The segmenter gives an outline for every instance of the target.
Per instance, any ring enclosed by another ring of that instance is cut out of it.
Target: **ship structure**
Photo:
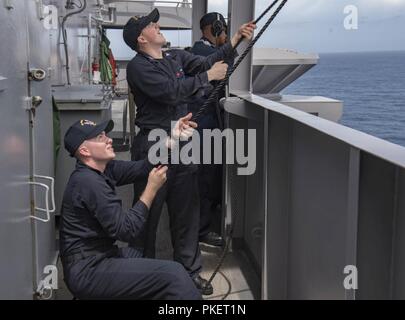
[[[223,182],[222,231],[224,237],[233,229],[230,251],[213,283],[215,289],[211,299],[227,297],[233,299],[405,299],[405,237],[401,234],[405,227],[405,148],[338,124],[343,112],[343,101],[317,96],[285,95],[281,92],[318,63],[319,56],[286,49],[254,47],[230,79],[227,98],[222,100],[227,128],[233,129],[256,130],[254,174],[242,175],[237,164],[224,164]],[[102,57],[104,47],[123,40],[120,31],[131,16],[144,15],[156,8],[160,10],[162,32],[178,32],[179,37],[191,35],[190,43],[200,38],[199,20],[208,10],[207,0],[166,1],[60,0],[8,0],[0,2],[0,129],[1,135],[0,198],[0,299],[56,299],[73,298],[64,285],[58,254],[58,226],[64,189],[76,162],[63,147],[63,137],[68,127],[80,118],[99,122],[113,118],[115,127],[111,135],[119,159],[130,160],[130,147],[137,132],[135,125],[136,107],[126,81],[126,66],[132,57],[118,57],[113,62]],[[254,19],[254,1],[228,0],[229,27],[232,35],[240,24]],[[163,215],[158,234],[158,257],[171,259],[171,253],[167,217]],[[203,252],[204,275],[209,278],[221,255],[221,250],[209,249]],[[132,187],[118,190],[126,206],[132,204]],[[243,52],[247,45],[243,43],[237,51]]]

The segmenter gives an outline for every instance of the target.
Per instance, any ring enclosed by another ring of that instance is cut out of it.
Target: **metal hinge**
[[[37,15],[39,20],[43,20],[45,17],[43,1],[41,0],[35,0],[37,8]]]
[[[14,9],[14,0],[3,0],[4,4],[4,7],[9,10]]]
[[[43,81],[46,77],[46,71],[42,69],[38,68],[33,68],[28,71],[28,80],[33,81]]]
[[[9,80],[5,77],[0,76],[0,92],[5,90],[6,88],[7,90],[7,80]]]

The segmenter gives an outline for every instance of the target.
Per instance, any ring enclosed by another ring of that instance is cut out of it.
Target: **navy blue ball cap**
[[[73,157],[77,150],[80,146],[85,140],[91,139],[97,136],[104,131],[106,133],[110,132],[114,126],[114,121],[110,120],[105,121],[99,124],[89,120],[79,120],[72,124],[65,134],[64,141],[65,148],[69,153]]]
[[[226,28],[227,26],[225,19],[222,14],[221,14],[217,12],[211,12],[206,14],[200,19],[200,29],[202,30],[205,26],[212,25],[215,21],[220,20]]]
[[[127,22],[123,29],[123,38],[126,44],[133,50],[137,50],[137,40],[141,33],[143,29],[149,25],[152,22],[156,23],[160,17],[160,13],[156,7],[152,12],[145,16],[131,17]]]

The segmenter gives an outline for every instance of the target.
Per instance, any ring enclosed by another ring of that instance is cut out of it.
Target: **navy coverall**
[[[115,187],[133,183],[138,179],[147,176],[151,168],[147,161],[132,162],[126,161],[110,161],[104,173],[89,167],[78,160],[76,167],[69,180],[64,194],[60,227],[60,251],[62,259],[65,281],[71,292],[79,299],[201,299],[201,295],[185,270],[181,265],[175,262],[142,258],[142,252],[132,247],[118,249],[114,244],[116,240],[127,242],[133,241],[143,229],[148,213],[148,209],[142,201],[138,201],[131,209],[124,212],[121,201],[116,195]]]
[[[204,95],[211,88],[206,71],[216,62],[222,60],[233,51],[231,44],[227,44],[212,55],[205,57],[196,56],[183,50],[173,50],[163,53],[163,59],[155,59],[143,53],[138,53],[130,62],[127,67],[127,80],[133,94],[137,108],[136,125],[141,129],[135,139],[132,150],[132,160],[146,159],[149,149],[153,143],[148,142],[148,134],[151,129],[161,128],[170,133],[171,121],[175,121],[187,114],[188,108],[187,104]],[[198,239],[199,227],[199,203],[197,173],[197,165],[171,165],[167,175],[168,181],[159,191],[151,208],[143,240],[146,257],[155,257],[155,249],[156,233],[161,212],[164,202],[167,203],[170,220],[171,235],[174,252],[174,260],[180,262],[193,278],[201,272],[201,263]],[[146,183],[145,179],[143,183],[135,185],[135,202]]]
[[[203,238],[212,230],[220,234],[221,217],[217,212],[216,207],[222,203],[222,165],[218,164],[214,164],[214,155],[212,155],[211,164],[202,164],[202,160],[203,150],[201,150],[201,163],[198,169],[198,173],[200,200],[200,222],[199,237]],[[202,138],[202,131],[205,129],[222,129],[218,120],[217,108],[216,103],[212,103],[208,108],[199,121],[199,125],[198,130]],[[192,53],[201,56],[207,56],[216,52],[221,48],[214,46],[207,38],[203,37],[198,41],[196,41],[190,51]],[[207,91],[207,95],[188,105],[190,113],[196,113],[208,97],[211,91]],[[235,54],[226,58],[225,61],[230,67],[233,65]],[[219,94],[218,101],[226,95],[224,91]],[[223,123],[223,113],[221,108],[219,114],[221,118],[221,123]],[[213,83],[215,87],[219,83]],[[210,148],[214,151],[214,145]]]

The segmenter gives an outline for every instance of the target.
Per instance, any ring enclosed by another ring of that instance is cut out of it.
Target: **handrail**
[[[45,205],[45,209],[37,207],[33,208],[38,211],[46,212],[46,217],[48,218],[44,219],[40,218],[33,215],[30,216],[30,218],[43,222],[45,222],[45,223],[50,221],[50,215],[48,199],[49,192],[49,188],[46,184],[35,182],[27,182],[31,185],[39,186],[44,188],[45,190],[45,199],[46,197]]]
[[[35,179],[36,178],[47,180],[50,180],[51,182],[51,193],[52,209],[48,211],[51,213],[53,213],[56,211],[55,198],[55,191],[54,193],[55,187],[54,189],[55,180],[53,177],[47,176],[38,175],[34,175]]]
[[[270,111],[283,115],[307,126],[317,130],[352,146],[396,165],[405,169],[405,147],[401,146],[354,129],[345,126],[307,113],[268,99],[252,94],[245,92],[235,92],[230,93],[241,99]],[[237,110],[233,109],[231,105],[225,102],[224,107],[227,112],[236,114]]]

